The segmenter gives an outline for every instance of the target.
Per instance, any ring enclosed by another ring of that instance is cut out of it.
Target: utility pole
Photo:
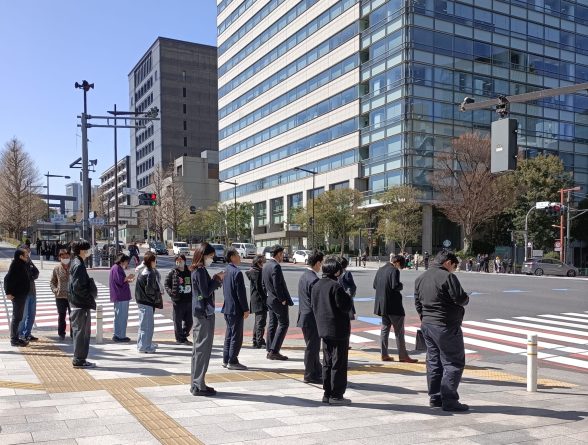
[[[81,84],[75,81],[75,88],[83,90],[84,106],[84,110],[81,116],[82,158],[81,162],[82,178],[82,192],[83,196],[82,201],[82,239],[88,239],[89,209],[90,192],[89,187],[88,149],[88,143],[87,130],[88,126],[87,122],[88,118],[87,111],[87,93],[89,90],[94,88],[94,83],[90,84],[87,80],[83,80]]]
[[[570,192],[575,191],[580,191],[581,187],[577,186],[572,188],[566,189],[560,189],[560,201],[561,205],[567,205],[566,216],[566,235],[564,239],[564,213],[561,214],[560,219],[560,242],[561,246],[560,255],[560,260],[566,264],[568,260],[568,254],[570,231]],[[567,192],[567,202],[564,203],[564,193]]]

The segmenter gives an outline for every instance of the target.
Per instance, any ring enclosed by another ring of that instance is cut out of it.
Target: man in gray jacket
[[[469,303],[469,297],[463,289],[457,277],[453,273],[456,269],[459,261],[453,252],[443,251],[437,255],[431,268],[416,279],[414,296],[416,309],[422,322],[421,328],[427,348],[427,381],[431,407],[442,407],[444,411],[467,411],[470,407],[459,402],[459,395],[457,391],[465,365],[465,350],[461,326],[465,311],[463,307]]]
[[[269,319],[267,335],[267,358],[271,360],[286,360],[289,358],[279,353],[287,333],[289,325],[289,311],[288,306],[293,306],[293,302],[288,291],[281,267],[279,263],[283,261],[284,249],[281,245],[275,245],[272,249],[271,253],[272,257],[267,261],[262,270],[262,282],[267,294],[267,302],[269,310]]]

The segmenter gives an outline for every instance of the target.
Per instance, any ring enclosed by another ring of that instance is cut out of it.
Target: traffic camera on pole
[[[139,205],[150,206],[155,206],[157,203],[157,195],[154,193],[143,193],[139,194]]]
[[[560,203],[550,203],[544,210],[548,216],[560,216],[564,214],[566,210],[566,206]]]

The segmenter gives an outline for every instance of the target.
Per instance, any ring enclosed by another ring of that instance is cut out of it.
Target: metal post
[[[569,254],[570,231],[570,190],[567,193],[567,200],[566,205],[567,209],[566,220],[566,232],[564,254],[564,261],[568,264],[573,264],[573,261],[570,261]]]
[[[48,170],[47,175],[47,221],[50,222],[50,212],[49,195],[49,183],[50,173]]]
[[[532,207],[527,213],[525,219],[524,241],[525,245],[525,250],[524,261],[527,261],[528,257],[528,218],[530,214],[535,208],[536,207]]]
[[[562,213],[560,217],[560,235],[559,239],[560,243],[560,261],[565,262],[564,245],[564,214]],[[560,204],[563,205],[564,201],[564,189],[560,189]]]
[[[103,342],[103,307],[102,305],[98,305],[96,311],[96,343],[98,344]]]
[[[82,202],[82,239],[88,239],[89,198],[90,194],[88,175],[89,177],[88,160],[88,147],[87,126],[86,99],[86,91],[84,91],[84,112],[81,119],[82,155],[82,193],[83,197]]]
[[[313,199],[313,204],[312,215],[313,220],[312,223],[312,248],[315,249],[315,178],[316,174],[313,170],[312,176],[313,182],[313,193],[312,191]]]
[[[537,392],[537,366],[538,334],[527,334],[527,392]]]
[[[236,238],[238,238],[237,229],[237,195],[236,197],[237,189],[237,184],[238,183],[234,182],[234,221],[235,237],[235,241],[240,241]]]
[[[115,103],[114,108],[114,171],[115,193],[114,226],[115,234],[114,238],[115,242],[115,251],[118,255],[119,243],[119,220],[118,197],[118,182],[117,149],[117,120],[116,115],[117,107]]]

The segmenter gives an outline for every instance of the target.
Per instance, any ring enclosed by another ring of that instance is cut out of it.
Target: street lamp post
[[[90,197],[89,183],[88,146],[88,142],[87,131],[88,127],[87,102],[87,93],[89,90],[94,88],[94,84],[83,79],[82,83],[75,82],[75,88],[83,90],[84,106],[84,110],[81,117],[82,157],[81,161],[82,177],[82,191],[83,195],[82,200],[82,237],[87,240],[88,234],[89,203]]]
[[[64,175],[60,175],[50,174],[48,171],[45,175],[47,178],[47,186],[46,184],[47,192],[47,221],[50,222],[50,214],[49,193],[49,179],[52,177],[70,179],[70,176]]]
[[[315,246],[315,191],[315,177],[317,173],[317,172],[313,170],[309,170],[299,167],[294,167],[294,170],[297,170],[312,174],[312,195],[313,199],[312,206],[312,247],[314,250]]]
[[[238,236],[237,231],[237,188],[238,183],[236,182],[232,182],[224,180],[219,180],[219,182],[224,183],[226,183],[234,186],[234,225],[235,237],[235,241],[239,241],[237,239]]]
[[[570,232],[570,213],[569,209],[570,201],[570,192],[575,191],[580,191],[582,187],[576,186],[576,187],[565,189],[560,189],[560,202],[562,205],[566,205],[567,209],[566,222],[566,235],[564,240],[563,234],[564,232],[564,214],[561,215],[560,220],[560,244],[561,248],[560,253],[560,260],[565,263],[567,262],[568,258],[568,252]],[[564,204],[564,195],[567,191],[567,202]]]

